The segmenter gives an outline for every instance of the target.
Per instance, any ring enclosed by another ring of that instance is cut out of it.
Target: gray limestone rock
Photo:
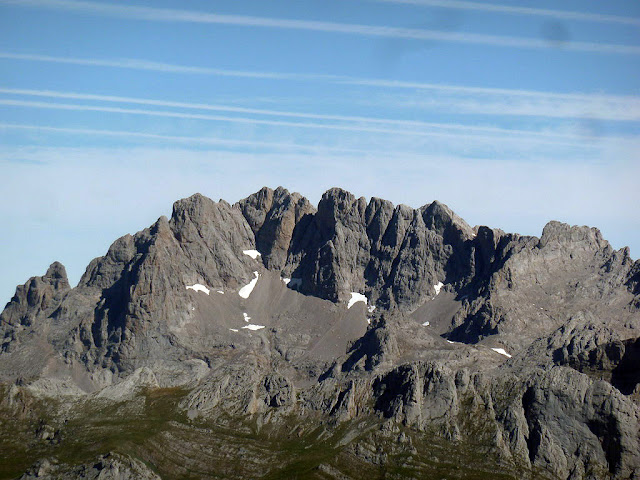
[[[70,289],[64,266],[58,262],[53,262],[43,277],[31,277],[24,285],[16,287],[16,293],[0,315],[0,321],[4,325],[9,325],[14,327],[21,326],[30,327],[36,318],[49,315],[55,310],[64,296]]]
[[[261,254],[265,267],[272,269],[279,270],[284,267],[295,228],[306,217],[310,217],[315,213],[315,209],[306,198],[297,193],[290,194],[286,189],[279,187],[274,191],[265,187],[258,192],[237,203],[255,235],[256,248]]]
[[[212,477],[219,465],[230,479],[254,476],[293,451],[316,462],[310,471],[326,476],[366,478],[402,457],[401,471],[420,479],[435,475],[429,464],[447,468],[447,458],[424,446],[431,442],[462,453],[478,448],[486,464],[524,478],[636,478],[640,473],[639,417],[640,386],[640,262],[633,262],[627,248],[615,252],[596,229],[549,222],[539,238],[510,234],[484,226],[472,228],[439,201],[415,209],[373,197],[369,202],[336,187],[324,193],[316,211],[300,194],[266,188],[233,205],[197,194],[175,203],[171,219],[162,217],[149,228],[116,240],[104,256],[91,261],[77,287],[70,289],[63,266],[54,262],[45,275],[28,280],[0,314],[0,409],[18,422],[35,422],[43,405],[52,405],[35,436],[42,448],[65,448],[66,415],[106,414],[112,405],[138,419],[148,414],[145,409],[162,408],[148,425],[156,425],[167,415],[172,417],[144,448],[151,458],[158,447]],[[22,478],[159,478],[143,464],[119,452],[102,457],[92,464],[70,466],[42,460]],[[251,462],[238,466],[238,458],[260,434]],[[217,436],[242,444],[225,447],[211,444]],[[277,454],[260,445],[267,439],[275,450],[280,439],[285,447]],[[186,466],[173,466],[170,475],[187,475]],[[290,446],[296,435],[306,442]],[[243,252],[259,250],[257,259]],[[349,461],[358,467],[341,470]]]
[[[142,462],[125,456],[113,453],[108,453],[97,458],[95,462],[71,467],[63,464],[59,464],[54,460],[43,459],[34,464],[25,474],[21,476],[19,480],[33,480],[37,479],[50,480],[74,480],[78,479],[95,480],[160,480],[159,476],[152,471]]]

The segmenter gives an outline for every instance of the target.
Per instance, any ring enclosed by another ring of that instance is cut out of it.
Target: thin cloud
[[[68,57],[32,54],[20,54],[8,52],[0,52],[0,58],[16,60],[20,60],[79,65],[153,71],[167,73],[190,74],[237,77],[280,80],[301,81],[312,80],[316,81],[323,80],[339,80],[347,77],[328,75],[313,75],[269,72],[258,72],[180,65],[157,62],[140,59],[99,59]]]
[[[6,99],[0,99],[0,105],[73,111],[85,111],[139,115],[227,122],[247,124],[257,124],[281,127],[287,127],[354,132],[362,132],[419,137],[436,137],[451,138],[459,140],[462,136],[487,140],[527,139],[538,143],[579,147],[585,146],[583,142],[591,138],[587,136],[565,133],[559,133],[547,131],[537,131],[506,129],[496,127],[476,126],[457,124],[422,123],[425,129],[415,130],[384,128],[372,126],[322,123],[296,122],[280,120],[272,120],[181,112],[101,106],[29,101]],[[406,126],[401,120],[397,127]],[[388,124],[393,125],[394,121],[389,119]],[[431,127],[431,131],[425,130]]]
[[[285,29],[358,35],[363,36],[445,42],[519,48],[542,49],[551,48],[550,44],[542,39],[442,31],[423,29],[368,25],[276,18],[217,14],[195,11],[124,5],[118,5],[84,1],[66,0],[1,0],[0,3],[29,7],[47,8],[137,20],[160,22],[177,22]],[[563,44],[561,49],[581,52],[638,55],[640,51],[638,46],[573,41]]]
[[[385,148],[372,147],[372,142],[366,142],[368,148],[359,148],[329,147],[324,145],[277,142],[267,142],[238,140],[205,136],[176,136],[141,132],[49,126],[43,125],[0,123],[0,130],[13,130],[30,132],[90,136],[116,137],[149,140],[151,145],[157,142],[183,144],[188,147],[184,150],[194,154],[222,151],[229,155],[256,155],[261,158],[268,159],[267,163],[282,162],[290,154],[296,159],[295,164],[307,162],[315,163],[314,154],[322,157],[322,165],[332,172],[338,171],[346,160],[357,163],[369,158],[386,159],[395,159],[393,163],[396,167],[398,163],[422,165],[424,161],[436,159],[441,162],[454,161],[464,161],[470,164],[481,162],[493,162],[498,161],[494,154],[486,158],[479,155],[470,156],[465,153],[460,154],[449,152],[445,153],[427,152],[422,148],[414,148],[406,149],[407,144],[389,144],[385,142]],[[0,160],[3,159],[2,152],[12,152],[5,155],[3,160],[8,161],[17,156],[23,159],[30,158],[27,153],[34,151],[97,152],[102,151],[137,151],[141,148],[156,148],[150,147],[111,146],[107,147],[65,147],[49,145],[36,146],[6,145],[0,149]],[[211,145],[215,147],[261,147],[255,152],[248,152],[193,148],[197,145]],[[69,155],[53,155],[48,159],[55,163],[59,160],[70,160]],[[526,161],[548,162],[548,158],[533,156]],[[163,147],[160,151],[165,152],[165,157],[170,158],[171,147]],[[410,142],[411,147],[416,147],[416,142]],[[581,155],[579,159],[583,162],[585,157]]]
[[[640,121],[640,98],[635,97],[627,98],[599,96],[571,99],[573,98],[558,99],[551,96],[540,95],[535,97],[504,94],[478,94],[474,95],[442,92],[423,94],[416,92],[410,94],[394,93],[381,93],[373,99],[364,96],[353,99],[356,104],[379,108],[383,107],[395,109],[402,108],[407,110],[443,113],[482,115],[480,116],[537,117],[552,119],[573,119],[579,121],[591,120],[598,121],[634,122]]]
[[[607,104],[615,104],[626,105],[628,109],[634,109],[629,113],[622,115],[621,120],[637,119],[640,115],[640,97],[629,95],[606,95],[595,93],[561,93],[532,90],[467,86],[394,80],[361,78],[344,75],[302,74],[221,69],[202,67],[170,64],[139,59],[101,59],[66,57],[0,52],[0,58],[65,64],[146,70],[169,73],[196,74],[233,77],[312,82],[325,82],[346,85],[403,90],[427,90],[443,93],[476,95],[480,94],[527,98],[533,101],[548,102],[560,102],[569,101],[577,103],[597,103],[598,111],[603,113],[607,112]],[[617,116],[606,117],[615,120]]]
[[[19,60],[141,70],[183,74],[196,74],[242,78],[270,79],[280,81],[322,82],[377,88],[404,90],[423,90],[446,94],[474,96],[473,105],[465,99],[452,98],[446,99],[450,110],[489,115],[512,115],[516,112],[521,115],[545,116],[555,118],[596,118],[609,120],[630,121],[640,120],[640,97],[627,95],[607,95],[595,93],[562,93],[515,89],[476,87],[395,80],[369,79],[338,75],[304,74],[218,69],[161,63],[138,59],[100,59],[82,58],[0,52],[0,58]],[[520,99],[521,102],[530,102],[529,108],[509,109],[503,98]],[[494,96],[502,100],[503,108],[494,101],[483,102],[479,100],[479,96]],[[419,100],[414,98],[411,102],[414,106],[422,104]]]
[[[539,16],[563,20],[589,21],[590,22],[622,24],[640,26],[640,19],[614,15],[589,13],[548,9],[543,9],[527,7],[518,7],[507,5],[473,2],[457,0],[367,0],[381,3],[404,4],[432,7],[438,7],[470,11],[482,11],[498,13],[533,16]]]
[[[328,151],[359,153],[366,153],[365,150],[323,146],[296,144],[298,143],[268,142],[245,140],[236,140],[208,137],[179,136],[155,134],[140,132],[110,130],[98,129],[86,129],[63,127],[58,127],[22,124],[16,124],[0,123],[0,129],[35,131],[39,132],[60,133],[80,135],[118,137],[146,139],[182,143],[186,143],[190,145],[199,144],[233,147],[253,147],[295,150],[312,150],[320,153]]]
[[[44,97],[60,99],[87,100],[116,103],[126,103],[150,106],[156,106],[198,110],[256,114],[268,116],[303,118],[317,120],[329,120],[333,121],[390,125],[398,127],[407,127],[430,128],[487,133],[517,135],[536,135],[541,133],[529,130],[506,129],[497,127],[477,126],[461,124],[441,123],[358,116],[320,114],[301,112],[296,112],[268,109],[261,109],[212,104],[182,102],[130,97],[43,90],[4,88],[0,88],[0,93],[15,95]],[[565,134],[544,133],[545,136],[556,136],[562,138],[566,138]],[[416,99],[412,99],[406,103],[414,104]],[[404,106],[400,101],[394,106]],[[288,127],[295,124],[287,124]]]

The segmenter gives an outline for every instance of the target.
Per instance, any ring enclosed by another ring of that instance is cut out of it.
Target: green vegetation
[[[467,426],[471,434],[456,442],[450,441],[434,432],[419,432],[374,416],[333,425],[324,424],[321,419],[291,415],[263,424],[252,417],[189,421],[177,405],[187,392],[180,389],[157,389],[145,392],[132,400],[119,403],[95,400],[83,402],[68,408],[57,402],[43,403],[24,398],[23,403],[29,407],[3,406],[0,413],[0,479],[16,478],[40,458],[56,458],[61,464],[76,465],[93,461],[98,455],[115,452],[139,459],[165,479],[236,478],[263,478],[267,480],[335,478],[341,474],[354,478],[379,479],[424,478],[435,479],[515,479],[512,466],[495,467],[501,462],[491,449],[481,406],[468,404]],[[42,439],[43,426],[55,434],[52,439]]]

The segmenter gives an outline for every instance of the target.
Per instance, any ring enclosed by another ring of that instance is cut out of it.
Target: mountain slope
[[[82,466],[111,451],[118,462],[141,468],[140,460],[163,478],[224,478],[326,478],[405,477],[478,478],[499,473],[508,478],[631,478],[640,475],[639,410],[640,263],[631,259],[627,248],[615,252],[596,229],[549,222],[540,238],[509,234],[487,227],[472,228],[439,201],[415,209],[376,198],[367,201],[338,188],[325,192],[316,210],[304,197],[281,188],[265,188],[234,205],[197,195],[175,202],[171,219],[161,218],[148,229],[116,240],[105,256],[91,261],[77,287],[70,289],[63,266],[55,262],[43,277],[35,277],[19,288],[1,315],[0,380],[3,384],[2,447],[17,463],[2,473],[12,479],[39,458],[56,456],[53,472],[89,472]],[[22,443],[37,442],[32,454],[15,444],[8,429],[18,429]],[[88,433],[99,428],[107,440],[122,435],[122,441],[94,441]],[[251,452],[252,462],[237,464],[243,448]],[[457,469],[447,450],[468,463]],[[224,445],[207,438],[206,431],[217,432]],[[43,441],[42,424],[53,430]]]

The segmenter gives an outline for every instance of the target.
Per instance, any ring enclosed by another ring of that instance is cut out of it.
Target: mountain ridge
[[[171,410],[188,415],[184,428],[192,432],[196,421],[218,426],[250,420],[277,430],[294,418],[302,431],[308,431],[307,418],[330,426],[329,437],[354,422],[379,422],[382,437],[363,427],[352,427],[351,439],[334,442],[335,458],[307,473],[310,479],[332,477],[326,471],[359,479],[336,459],[367,469],[385,463],[365,450],[380,441],[387,457],[401,454],[389,433],[404,427],[414,443],[429,432],[447,445],[467,445],[479,426],[464,418],[473,411],[483,419],[482,437],[496,467],[536,478],[590,478],[629,478],[640,474],[639,421],[640,376],[634,366],[640,335],[640,261],[632,261],[628,248],[614,250],[596,229],[549,221],[539,237],[510,234],[483,226],[472,228],[443,203],[435,201],[416,209],[372,197],[369,202],[337,187],[326,191],[316,209],[301,194],[266,187],[233,205],[196,194],[174,203],[171,218],[161,217],[148,229],[116,239],[105,255],[91,261],[76,287],[70,288],[63,266],[55,261],[43,277],[31,277],[16,293],[0,315],[0,382],[7,386],[5,408],[16,408],[15,395],[76,404],[98,401],[134,402],[144,392],[180,388],[186,393]],[[172,478],[178,465],[153,470]],[[430,471],[421,459],[413,468],[416,473]],[[565,421],[571,426],[571,434],[557,427]]]

